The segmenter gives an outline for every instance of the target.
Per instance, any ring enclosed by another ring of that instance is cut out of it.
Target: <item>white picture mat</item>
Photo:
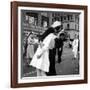
[[[83,80],[84,78],[84,11],[82,10],[66,9],[60,9],[56,8],[58,9],[46,8],[40,8],[36,7],[38,8],[34,7],[18,7],[18,83],[29,83],[38,82],[53,81],[59,81],[74,80]],[[65,75],[55,76],[43,77],[45,76],[39,77],[29,77],[21,78],[21,10],[33,10],[37,11],[35,10],[42,11],[53,11],[64,12],[62,11],[67,12],[77,12],[81,13],[80,16],[80,23],[79,21],[80,25],[79,29],[80,28],[79,32],[80,31],[79,35],[80,37],[80,63],[79,61],[80,65],[80,74],[78,75]]]

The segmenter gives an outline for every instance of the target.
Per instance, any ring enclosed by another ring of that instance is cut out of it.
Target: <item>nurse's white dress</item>
[[[49,72],[49,68],[50,64],[49,59],[49,49],[50,49],[54,48],[54,44],[55,44],[54,40],[56,37],[56,35],[55,35],[52,33],[48,35],[43,41],[44,46],[42,48],[39,46],[36,52],[33,57],[31,62],[30,65],[36,68],[46,72]],[[42,55],[41,54],[43,55],[39,58],[37,58],[38,55]]]

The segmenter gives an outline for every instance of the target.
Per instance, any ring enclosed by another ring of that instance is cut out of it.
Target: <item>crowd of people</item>
[[[24,46],[24,52],[23,56],[26,56],[27,60],[27,65],[29,65],[36,68],[37,74],[37,76],[49,76],[56,75],[56,71],[55,66],[56,56],[59,64],[61,62],[61,58],[63,50],[64,42],[68,40],[68,39],[65,38],[64,28],[63,30],[62,25],[60,21],[55,21],[42,35],[38,37],[38,36],[33,35],[33,33],[30,33],[27,38],[26,40],[26,44]],[[79,43],[78,35],[75,35],[75,39],[73,40],[71,46],[72,44],[72,50],[74,58],[74,60],[77,58]]]

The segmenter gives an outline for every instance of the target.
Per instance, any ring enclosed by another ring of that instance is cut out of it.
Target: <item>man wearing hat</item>
[[[32,61],[31,61],[30,65],[36,68],[37,74],[37,76],[46,76],[46,74],[49,75],[56,75],[55,64],[55,56],[56,52],[55,47],[55,38],[57,37],[57,33],[58,33],[61,26],[61,22],[57,21],[53,23],[51,27],[47,29],[45,33],[44,32],[40,39],[40,43],[39,44],[41,45],[39,45],[37,50],[33,57]]]
[[[63,34],[62,32],[60,35],[59,33],[59,38],[56,38],[55,41],[56,52],[58,57],[58,60],[57,60],[59,64],[61,62],[61,58],[63,50],[64,41],[66,41],[65,36],[64,32]]]
[[[54,44],[54,48],[50,49],[49,50],[49,63],[50,61],[49,71],[50,72],[46,73],[49,77],[50,76],[56,75],[55,62],[56,51],[55,44],[55,39],[51,41],[51,45],[52,45]],[[61,22],[60,21],[56,21],[51,25],[50,29],[49,27],[48,29],[43,35],[43,37],[45,37],[51,33],[54,32],[54,34],[58,36],[59,35],[57,35],[59,31],[60,33],[61,27]]]
[[[60,32],[61,24],[61,22],[60,21],[56,21],[50,26],[52,27],[50,27],[41,35],[40,40],[42,41],[45,37],[49,35],[49,34],[54,32],[55,34],[59,32]]]

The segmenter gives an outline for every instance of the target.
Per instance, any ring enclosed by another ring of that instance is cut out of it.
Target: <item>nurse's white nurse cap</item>
[[[50,26],[54,28],[61,25],[61,22],[60,21],[56,21]]]

